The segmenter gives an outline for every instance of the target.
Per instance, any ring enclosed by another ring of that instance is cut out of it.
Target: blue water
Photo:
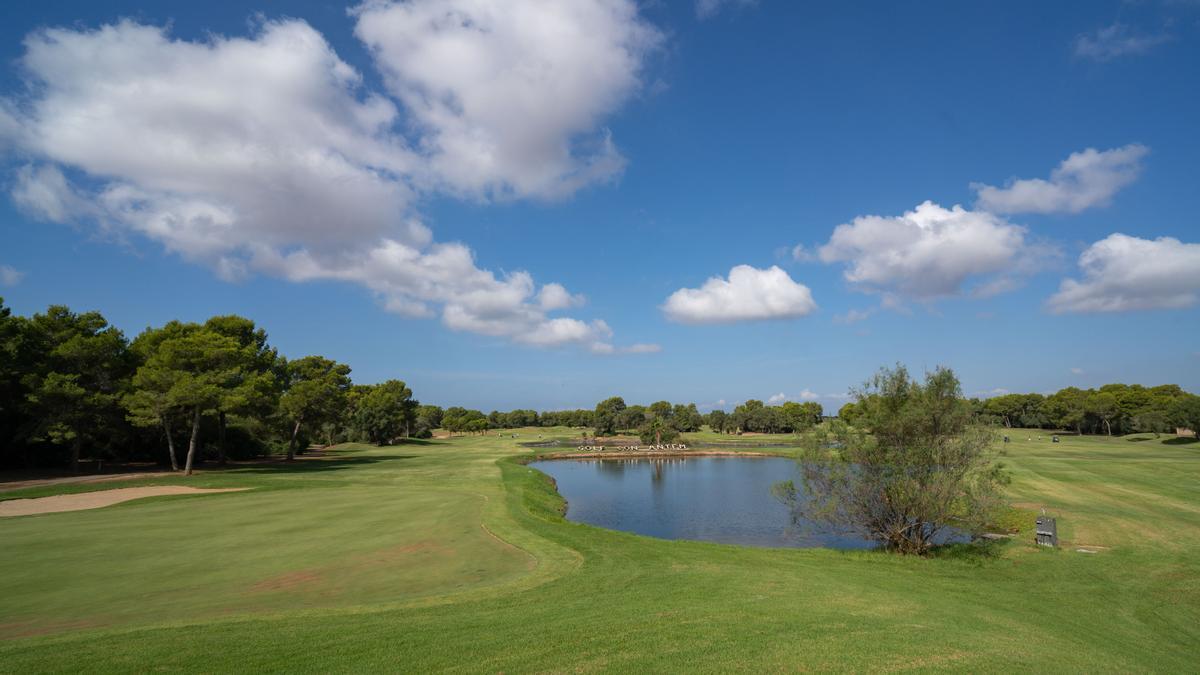
[[[875,544],[853,534],[818,532],[803,524],[793,523],[790,510],[770,494],[772,485],[790,479],[801,485],[798,465],[791,459],[770,457],[697,457],[664,459],[560,459],[535,462],[530,465],[552,477],[566,502],[568,520],[665,539],[698,540],[766,547],[795,547],[872,548]]]

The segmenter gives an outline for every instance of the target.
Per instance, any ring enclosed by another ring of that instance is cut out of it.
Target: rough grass
[[[536,671],[925,670],[1196,671],[1200,634],[1200,444],[1066,437],[1057,445],[1017,431],[1008,447],[1013,499],[1027,515],[1043,508],[1058,517],[1065,546],[1055,551],[1034,548],[1027,535],[982,549],[958,547],[923,560],[870,552],[756,549],[704,543],[662,541],[564,521],[561,501],[548,478],[515,460],[536,452],[516,445],[546,431],[534,429],[516,438],[476,437],[385,448],[345,446],[330,459],[170,480],[203,487],[255,487],[248,492],[138,500],[100,510],[0,519],[0,672],[193,670],[216,671]],[[1076,553],[1084,544],[1099,553]]]

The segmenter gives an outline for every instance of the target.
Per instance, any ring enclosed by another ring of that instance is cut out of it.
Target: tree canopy
[[[1006,478],[996,460],[995,433],[978,422],[952,371],[941,367],[928,374],[923,383],[912,380],[903,365],[892,369],[883,369],[856,394],[857,428],[839,421],[818,432],[804,452],[801,468],[803,490],[788,482],[777,486],[777,493],[800,517],[832,528],[857,533],[900,553],[926,553],[949,528],[976,534],[993,521],[1002,503],[999,488]]]

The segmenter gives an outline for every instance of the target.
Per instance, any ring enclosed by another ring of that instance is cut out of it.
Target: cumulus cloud
[[[1123,56],[1141,54],[1171,39],[1170,35],[1166,33],[1148,34],[1138,33],[1126,25],[1117,22],[1109,26],[1098,29],[1093,32],[1077,36],[1074,42],[1074,53],[1076,57],[1105,62]]]
[[[967,210],[957,205],[947,209],[927,200],[913,210],[896,217],[870,215],[857,217],[851,222],[836,227],[828,243],[819,249],[820,260],[827,263],[845,263],[844,278],[862,290],[885,293],[885,306],[896,306],[902,297],[927,300],[969,292],[984,295],[1013,285],[1030,270],[1033,261],[1045,255],[1045,251],[1026,242],[1026,229],[991,213]],[[966,288],[969,281],[975,283],[970,289]]]
[[[1079,257],[1082,279],[1065,279],[1057,292],[1047,302],[1047,308],[1054,313],[1079,312],[1117,312],[1138,310],[1183,308],[1195,305],[1200,294],[1200,243],[1184,243],[1175,238],[1163,237],[1151,240],[1116,233],[1089,246]]]
[[[1050,179],[1012,179],[1002,188],[976,183],[971,186],[977,193],[977,207],[997,213],[1078,213],[1089,208],[1107,205],[1118,191],[1135,181],[1141,171],[1141,161],[1150,151],[1141,144],[1131,144],[1118,148],[1102,151],[1091,148],[1073,153],[1051,172]]]
[[[662,33],[641,19],[633,1],[579,0],[552,3],[538,0],[411,0],[407,2],[368,2],[358,8],[355,34],[370,48],[392,94],[407,107],[423,134],[420,151],[428,157],[429,178],[450,189],[471,195],[560,197],[590,183],[607,180],[621,171],[625,162],[606,131],[596,129],[599,120],[613,111],[640,86],[639,75],[644,57],[662,42]]]
[[[197,42],[173,39],[164,28],[126,21],[92,30],[46,29],[27,36],[21,66],[31,87],[23,98],[0,102],[0,134],[29,163],[18,169],[10,193],[17,206],[41,219],[57,222],[91,221],[112,234],[137,233],[231,281],[262,273],[297,281],[328,279],[348,281],[374,290],[387,310],[414,317],[440,315],[445,326],[534,346],[576,345],[599,352],[610,346],[611,330],[604,322],[551,315],[581,305],[584,299],[555,282],[538,286],[526,271],[499,276],[476,265],[470,248],[460,243],[437,243],[414,206],[422,195],[444,187],[494,190],[516,195],[566,194],[591,180],[583,175],[602,159],[579,153],[578,136],[607,137],[599,123],[637,83],[637,65],[654,34],[628,3],[568,3],[546,14],[542,35],[507,14],[526,16],[533,4],[474,1],[436,12],[422,1],[405,6],[429,15],[428,33],[445,37],[412,48],[402,74],[392,60],[399,38],[388,38],[376,22],[398,10],[388,3],[369,3],[358,11],[358,29],[371,46],[398,99],[365,88],[362,75],[340,59],[322,35],[302,20],[266,21],[250,37],[213,37]],[[514,145],[491,148],[483,182],[460,181],[445,167],[472,159],[454,156],[452,137],[487,143],[494,136]],[[510,96],[521,103],[503,113],[492,108],[498,90],[468,73],[485,66],[497,74],[512,73]],[[486,38],[447,38],[440,25],[457,22],[482,29]],[[599,89],[590,102],[564,102],[583,81]],[[548,35],[562,35],[565,44],[547,44]],[[441,80],[442,89],[420,87]]]
[[[698,289],[682,288],[668,297],[662,308],[668,319],[681,323],[694,324],[729,323],[743,321],[796,318],[809,314],[817,308],[809,288],[792,280],[786,272],[776,265],[766,269],[759,269],[746,265],[739,265],[732,268],[727,279],[716,277],[710,278]]]
[[[0,286],[4,286],[9,287],[17,285],[25,277],[24,273],[8,265],[0,264]]]

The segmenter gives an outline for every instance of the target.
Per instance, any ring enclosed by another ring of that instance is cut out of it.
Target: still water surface
[[[789,509],[771,495],[772,484],[791,479],[801,486],[798,464],[791,459],[772,457],[731,457],[717,456],[663,459],[563,459],[534,462],[530,465],[555,479],[560,494],[567,500],[567,519],[601,527],[668,539],[684,539],[769,547],[806,547],[871,548],[874,544],[859,537],[816,532],[792,522]]]

